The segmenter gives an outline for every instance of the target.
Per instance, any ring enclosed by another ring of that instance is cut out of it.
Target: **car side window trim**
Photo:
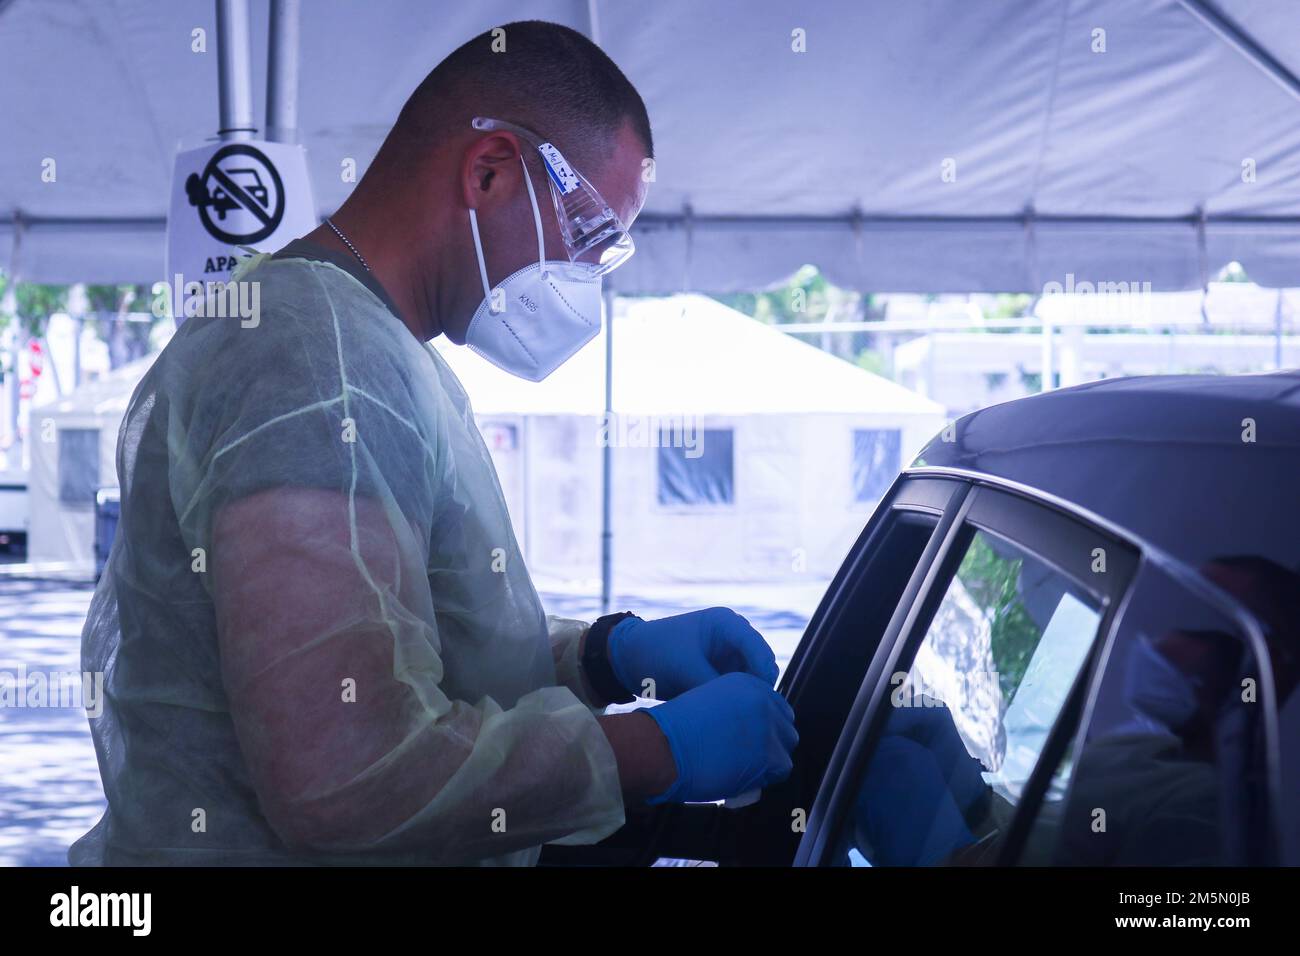
[[[947,508],[957,485],[965,486],[966,482],[960,482],[949,479],[919,478],[906,478],[901,481],[894,498],[890,502],[892,508],[924,511],[940,516]]]
[[[1137,565],[1137,552],[1129,545],[1100,529],[1094,528],[1020,494],[980,486],[973,492],[967,522],[985,532],[1031,550],[1037,558],[1053,567],[1103,604],[1116,602],[1128,587]]]

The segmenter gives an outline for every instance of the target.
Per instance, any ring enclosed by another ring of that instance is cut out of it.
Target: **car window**
[[[662,506],[731,505],[735,499],[734,451],[734,434],[732,429],[705,429],[691,437],[685,428],[671,428],[660,431],[657,453],[657,501]]]
[[[1222,865],[1265,861],[1271,840],[1267,827],[1268,794],[1258,662],[1235,619],[1168,571],[1148,565],[1140,570],[1091,700],[1088,722],[1061,760],[1030,828],[1019,862],[1031,865]],[[1274,634],[1286,632],[1286,620],[1270,621],[1270,615],[1300,600],[1293,574],[1277,568],[1275,573],[1257,559],[1226,558],[1221,582],[1230,595],[1235,587]],[[1294,681],[1281,670],[1274,675],[1279,697],[1285,700]],[[1213,562],[1198,573],[1216,574]],[[1294,816],[1290,801],[1282,811]]]
[[[64,428],[58,430],[58,466],[59,500],[64,504],[87,506],[93,505],[96,491],[100,483],[100,431],[96,429]]]
[[[909,670],[891,675],[884,727],[860,775],[834,843],[832,863],[854,865],[923,865],[989,862],[1096,636],[1104,612],[1100,601],[1025,548],[983,530],[967,529],[960,540],[961,561],[943,592]]]
[[[1284,794],[1300,794],[1300,694],[1292,692],[1284,702],[1279,717],[1282,750],[1281,773],[1281,789]],[[1300,866],[1300,806],[1293,800],[1281,808],[1282,813],[1283,841],[1280,862],[1288,866]]]
[[[855,429],[853,433],[852,482],[854,501],[860,503],[874,502],[882,498],[899,470],[901,459],[901,431],[897,429]]]

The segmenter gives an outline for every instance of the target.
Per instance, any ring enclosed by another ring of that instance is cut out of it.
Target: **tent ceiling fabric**
[[[656,135],[657,179],[637,229],[639,252],[613,279],[618,291],[734,290],[770,286],[811,261],[838,284],[870,291],[1040,291],[1044,283],[1067,280],[1151,282],[1154,289],[1190,289],[1232,259],[1264,286],[1300,286],[1300,102],[1173,0],[931,0],[825,3],[800,7],[778,0],[737,3],[666,0],[650,5],[594,0],[602,44],[645,95]],[[174,152],[204,142],[217,128],[216,29],[212,0],[0,0],[0,264],[34,281],[162,279],[164,218]],[[316,0],[303,4],[300,139],[308,146],[319,210],[332,211],[348,193],[339,166],[349,156],[364,169],[408,92],[443,55],[477,31],[529,15],[589,30],[586,0],[461,2]],[[1236,23],[1287,68],[1300,71],[1300,37],[1292,0],[1241,0],[1229,8]],[[267,3],[253,2],[255,99],[260,122],[264,109]],[[191,30],[207,29],[208,53],[190,52]],[[56,159],[57,182],[42,182],[41,163]],[[795,28],[806,30],[806,53],[791,50]],[[1093,52],[1095,29],[1105,30],[1105,53]],[[1246,160],[1254,161],[1256,181],[1242,181]],[[955,182],[941,176],[948,159],[955,161]],[[23,224],[14,262],[14,221]]]

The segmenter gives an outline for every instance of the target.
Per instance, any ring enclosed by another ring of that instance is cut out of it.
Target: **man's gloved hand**
[[[678,774],[674,785],[648,803],[704,801],[724,799],[786,779],[792,768],[791,754],[798,741],[793,712],[788,703],[765,681],[749,674],[730,673],[686,692],[668,702],[644,710],[656,721],[669,743]]]
[[[653,695],[655,699],[668,700],[727,673],[745,672],[761,680],[770,688],[776,684],[778,669],[773,652],[761,636],[745,619],[728,608],[716,607],[652,621],[628,618],[617,624],[609,634],[608,654],[615,676],[628,692],[640,696],[647,696],[645,682],[648,678],[654,682]]]

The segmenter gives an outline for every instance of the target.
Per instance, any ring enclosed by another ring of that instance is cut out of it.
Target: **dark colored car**
[[[1185,865],[1300,864],[1300,392],[1300,372],[1256,376],[1163,376],[1103,381],[991,407],[964,417],[930,443],[876,509],[813,617],[779,687],[795,709],[801,740],[791,778],[745,809],[690,805],[631,812],[626,827],[595,847],[546,849],[544,864],[646,864],[665,856],[738,865]]]

